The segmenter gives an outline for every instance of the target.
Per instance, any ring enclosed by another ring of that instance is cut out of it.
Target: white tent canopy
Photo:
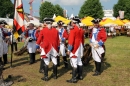
[[[55,13],[53,16],[53,19],[57,18],[56,17]]]
[[[34,19],[29,21],[31,22],[26,22],[26,20],[24,20],[24,25],[26,25],[30,23],[32,23],[37,26],[39,26],[41,24],[37,18],[33,17],[31,18]],[[0,18],[0,20],[4,20],[9,24],[7,25],[13,26],[13,19],[7,18]],[[30,17],[32,16],[27,16]]]
[[[74,17],[74,15],[72,13],[71,16],[68,18],[70,19]]]

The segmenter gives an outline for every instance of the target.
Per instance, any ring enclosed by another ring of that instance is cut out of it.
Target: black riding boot
[[[101,66],[101,62],[96,62],[96,70],[94,74],[93,75],[93,76],[97,76],[100,75]]]
[[[32,59],[34,64],[35,62],[35,53],[31,53],[33,54],[33,58]]]
[[[33,53],[29,53],[30,61],[29,65],[30,64],[33,64]]]
[[[44,59],[41,59],[40,64],[39,74],[40,73],[44,73],[44,64],[45,64],[43,60]]]
[[[68,79],[67,82],[72,83],[77,83],[76,75],[77,73],[77,68],[73,68],[72,71],[72,77],[69,81]]]
[[[56,79],[57,79],[57,65],[54,65],[53,63],[53,78]]]
[[[41,79],[45,81],[48,81],[48,65],[45,64],[44,69],[44,77],[42,78]]]
[[[0,62],[2,62],[2,57],[0,57]]]
[[[7,54],[4,54],[3,57],[4,64],[7,64]]]
[[[60,64],[60,58],[61,57],[57,56],[57,65],[59,68]]]
[[[92,72],[96,72],[97,70],[97,62],[95,60],[95,70]]]
[[[69,68],[68,67],[67,57],[65,56],[63,56],[63,59],[65,68]]]
[[[83,80],[83,75],[82,77],[83,71],[83,66],[79,66],[79,64],[77,70],[78,76],[76,78],[80,80]]]

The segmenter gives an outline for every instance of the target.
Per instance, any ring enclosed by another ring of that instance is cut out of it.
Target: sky
[[[67,10],[67,14],[70,16],[72,14],[74,14],[74,16],[77,16],[79,12],[80,8],[83,4],[85,0],[42,0],[44,1],[48,1],[54,4],[55,6],[55,4],[59,4],[62,8]],[[102,5],[104,10],[108,9],[110,9],[108,10],[113,9],[114,4],[116,4],[118,0],[100,0],[100,1]],[[39,8],[41,4],[41,0],[34,0],[33,5],[33,16],[39,16]],[[28,4],[30,0],[22,0],[23,2],[24,11],[27,13],[30,13],[29,8],[30,8],[29,4]],[[13,2],[14,2],[14,0],[10,0]]]

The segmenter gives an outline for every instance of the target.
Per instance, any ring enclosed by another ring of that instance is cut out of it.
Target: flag
[[[15,11],[13,23],[14,24],[13,29],[14,37],[16,38],[20,37],[18,36],[20,35],[25,31],[24,22],[24,18],[23,5],[22,0],[15,0],[15,4],[14,2],[15,6]]]

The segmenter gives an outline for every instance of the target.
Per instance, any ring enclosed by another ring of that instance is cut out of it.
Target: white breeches
[[[28,42],[27,48],[30,54],[31,53],[35,53],[36,51],[36,41],[31,41],[33,42]]]
[[[82,42],[79,47],[75,53],[74,55],[71,51],[70,56],[70,60],[71,66],[77,68],[77,64],[78,65],[82,66],[82,62],[81,59],[83,55],[83,49]],[[76,58],[72,58],[72,56],[76,56]]]
[[[47,57],[54,56],[54,57],[58,56],[58,52],[52,47],[48,53],[45,53],[44,49],[42,47],[41,50],[41,56],[44,55]]]
[[[71,51],[70,56],[70,57],[74,56],[74,55],[78,57],[82,57],[83,55],[83,47],[82,42],[79,47],[75,53],[73,54]]]
[[[3,43],[3,54],[7,54],[8,52],[8,43],[4,42]]]
[[[104,51],[103,47],[96,48],[92,47],[92,56],[94,60],[94,61],[99,62],[101,62],[101,58],[100,58],[102,53],[104,53]]]
[[[70,62],[72,67],[77,68],[77,65],[82,66],[83,64],[82,65],[81,57],[76,57],[78,58],[70,58]]]
[[[53,56],[48,56],[50,57],[44,58],[43,59],[46,65],[49,65],[50,61],[50,58],[52,60],[53,64],[57,65],[57,58]]]
[[[56,56],[58,55],[57,51],[52,47],[50,51],[46,54],[43,48],[41,48],[42,52],[41,51],[41,55],[46,55],[47,58],[43,58],[44,61],[46,65],[49,65],[50,61],[50,58],[52,60],[53,64],[57,65],[57,60]]]
[[[60,52],[62,56],[66,56],[65,50],[65,46],[62,42],[60,45]]]

